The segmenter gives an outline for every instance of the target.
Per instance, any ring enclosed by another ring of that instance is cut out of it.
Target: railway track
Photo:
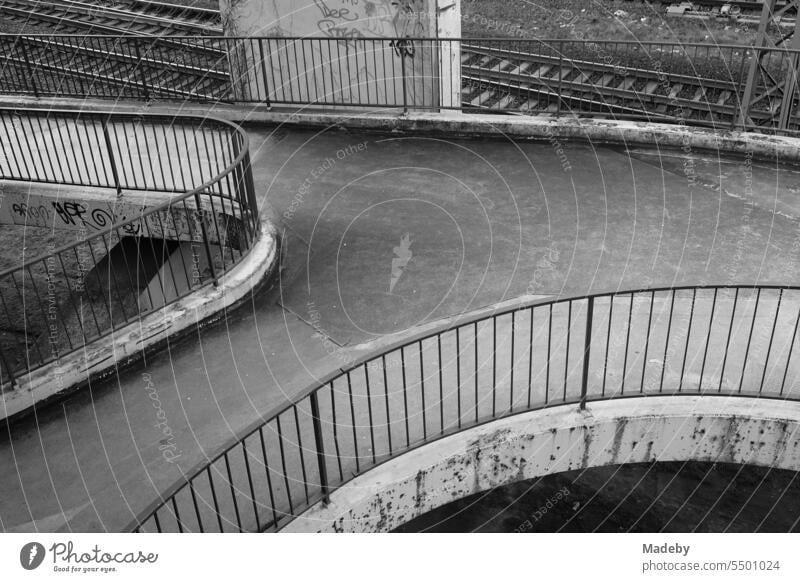
[[[68,34],[121,34],[151,36],[159,36],[167,34],[179,35],[217,36],[222,34],[218,11],[185,8],[164,3],[139,0],[132,2],[115,1],[106,3],[88,2],[77,0],[55,0],[46,2],[38,0],[0,0],[0,10],[7,19],[28,26],[44,26],[53,33]],[[215,11],[216,19],[212,17]]]
[[[737,116],[742,87],[739,82],[686,75],[665,74],[643,68],[625,69],[600,63],[557,56],[515,52],[494,47],[466,44],[462,46],[462,103],[466,108],[503,113],[532,114],[554,112],[567,108],[589,113],[610,113],[717,123],[731,121]],[[224,53],[216,59],[190,53],[191,58],[175,59],[176,49],[167,44],[166,51],[155,50],[155,44],[143,53],[130,40],[107,37],[0,37],[0,48],[9,66],[2,68],[0,79],[17,87],[24,87],[28,78],[62,78],[62,87],[73,94],[199,100],[229,100],[231,95],[227,58]],[[777,97],[764,109],[765,118],[781,103]],[[59,93],[58,88],[49,86],[36,89]],[[28,75],[32,69],[46,74]],[[183,47],[188,54],[193,49]]]
[[[79,0],[59,0],[44,2],[37,0],[0,0],[0,11],[8,18],[29,26],[41,27],[61,36],[27,36],[23,39],[0,38],[6,62],[12,66],[2,72],[2,79],[13,87],[33,90],[36,81],[31,78],[31,71],[42,71],[45,75],[35,75],[38,79],[61,76],[59,87],[95,96],[113,96],[182,99],[224,100],[229,93],[230,83],[227,67],[227,52],[219,39],[221,28],[218,10],[182,6],[150,0],[91,2]],[[143,46],[129,37],[158,37],[157,41]],[[54,92],[55,86],[34,88]]]
[[[732,122],[738,114],[743,82],[676,74],[666,75],[658,71],[639,68],[623,69],[610,65],[555,56],[522,53],[478,45],[463,45],[462,50],[462,105],[467,108],[499,112],[546,113],[571,108],[586,112],[638,114],[654,118],[680,119],[711,123]],[[761,111],[754,112],[755,118],[769,120],[780,105],[780,99],[776,97],[766,103]]]
[[[165,38],[172,33],[219,34],[219,14],[216,10],[180,6],[149,0],[110,1],[102,4],[73,0],[42,2],[35,0],[0,0],[0,8],[18,18],[28,18],[75,33],[97,32],[135,36],[156,36],[161,38],[143,55],[137,45],[120,38],[93,39],[89,37],[26,37],[21,45],[3,48],[10,67],[1,76],[10,87],[31,86],[25,75],[32,65],[47,73],[61,74],[72,89],[91,87],[98,94],[117,92],[121,95],[182,99],[225,100],[230,94],[230,80],[227,71],[227,54],[216,38]],[[462,47],[462,103],[467,109],[530,114],[554,112],[564,108],[595,113],[612,113],[715,123],[731,121],[737,116],[742,89],[741,82],[672,74],[665,76],[657,71],[640,68],[620,71],[618,67],[585,60],[505,50],[500,48],[465,43]],[[780,103],[775,98],[756,114],[768,119]],[[707,6],[724,3],[708,0]]]
[[[176,59],[176,48],[168,43],[164,51],[155,50],[158,45],[152,45],[149,51],[142,52],[127,40],[108,37],[43,37],[29,36],[22,39],[0,36],[0,47],[9,66],[0,70],[0,79],[13,83],[16,87],[25,86],[30,92],[42,91],[59,93],[63,90],[78,94],[106,97],[133,97],[204,100],[210,99],[224,100],[230,89],[230,82],[225,55],[215,60],[206,55],[199,65],[196,58]],[[39,79],[60,79],[59,86],[31,86]]]

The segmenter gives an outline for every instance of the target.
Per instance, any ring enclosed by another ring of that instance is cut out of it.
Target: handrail
[[[581,115],[654,121],[670,119],[689,126],[732,128],[792,134],[800,130],[800,118],[796,111],[774,113],[782,106],[783,79],[800,49],[743,45],[622,40],[618,41],[508,38],[381,38],[174,36],[55,35],[41,34],[0,34],[0,80],[7,79],[3,92],[14,94],[135,99],[182,99],[199,102],[259,103],[270,105],[485,111],[530,114]],[[507,54],[464,61],[475,45]],[[463,66],[469,75],[450,75],[451,65],[437,64],[436,52]],[[749,74],[756,69],[765,74],[749,83]]]
[[[445,40],[457,42],[518,42],[604,44],[656,46],[727,48],[754,50],[755,46],[732,43],[667,41],[652,41],[637,39],[627,39],[607,40],[546,37],[516,37],[467,36],[439,38],[422,36],[406,36],[399,40],[424,41]],[[389,41],[398,39],[382,36],[359,36],[353,39],[338,39],[327,37],[294,35],[274,36],[241,35],[233,37],[225,35],[175,35],[171,34],[167,37],[137,34],[96,34],[32,32],[17,33],[11,32],[0,32],[0,37],[58,37],[124,39],[141,38],[155,40],[192,40],[196,39],[233,41],[266,39],[294,41],[311,40],[328,40]],[[800,52],[800,49],[792,48],[788,46],[779,46],[774,49],[780,52]]]
[[[162,192],[171,195],[166,202],[141,207],[130,216],[76,202],[31,208],[25,203],[16,203],[15,210],[25,226],[54,226],[56,220],[78,230],[78,240],[55,247],[17,266],[0,271],[0,278],[12,292],[0,293],[0,326],[25,329],[24,338],[16,344],[16,362],[8,350],[0,349],[0,378],[4,390],[15,384],[17,378],[65,355],[208,284],[215,283],[244,257],[258,235],[258,211],[250,165],[248,136],[242,129],[228,121],[183,115],[47,110],[0,107],[0,135],[4,135],[5,155],[0,166],[0,179],[19,181],[86,186],[124,191]],[[122,259],[136,263],[144,253],[164,258],[173,250],[153,241],[159,239],[182,240],[200,248],[201,259],[193,249],[191,265],[180,252],[181,269],[170,267],[163,279],[155,272],[161,296],[154,296],[148,283],[110,269],[104,281],[96,268],[122,239],[137,240],[135,254],[121,246]],[[146,293],[145,301],[139,301],[138,292]]]
[[[800,400],[800,395],[785,389],[787,377],[800,374],[800,362],[793,358],[800,319],[800,286],[724,286],[667,287],[608,292],[523,305],[446,321],[432,330],[421,331],[324,375],[284,405],[272,410],[167,490],[128,527],[134,531],[253,531],[278,530],[315,502],[327,500],[330,492],[383,462],[458,431],[510,415],[555,406],[621,398],[658,395],[746,396]]]

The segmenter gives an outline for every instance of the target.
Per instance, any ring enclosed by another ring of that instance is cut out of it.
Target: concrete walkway
[[[244,427],[312,382],[315,376],[342,365],[366,343],[432,320],[521,296],[570,296],[605,290],[688,284],[768,283],[789,284],[799,281],[800,170],[770,162],[668,151],[550,142],[474,141],[357,133],[334,128],[320,132],[263,127],[249,128],[257,191],[284,230],[284,264],[275,286],[221,323],[172,345],[140,366],[13,426],[0,443],[0,530],[117,531],[147,504]],[[164,448],[167,431],[177,446]]]

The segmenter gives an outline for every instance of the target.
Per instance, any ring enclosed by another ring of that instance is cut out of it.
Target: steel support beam
[[[758,104],[766,102],[768,110],[773,112],[773,126],[777,129],[784,130],[790,127],[797,95],[798,69],[799,60],[798,54],[790,51],[800,49],[800,17],[800,0],[788,0],[777,7],[777,0],[765,0],[763,6],[752,57],[750,61],[745,89],[742,96],[737,124],[743,128],[754,125],[751,113]],[[776,40],[770,35],[770,25],[779,22],[787,13],[793,11],[795,16],[795,25],[793,31],[783,37]]]

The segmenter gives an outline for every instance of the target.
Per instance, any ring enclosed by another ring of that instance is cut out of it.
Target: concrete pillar
[[[454,42],[441,43],[414,39],[460,37],[460,0],[271,0],[219,0],[225,35],[232,37],[259,37],[232,43],[230,56],[237,98],[247,101],[262,101],[277,104],[289,102],[382,105],[434,108],[457,105],[460,99],[460,47]],[[371,39],[410,39],[401,42],[381,43]]]
[[[451,107],[460,108],[462,83],[461,78],[461,50],[460,41],[447,41],[441,44],[440,62],[441,72],[440,76],[441,87],[440,91],[442,107]],[[461,35],[461,0],[438,0],[437,21],[437,39],[459,39]]]

